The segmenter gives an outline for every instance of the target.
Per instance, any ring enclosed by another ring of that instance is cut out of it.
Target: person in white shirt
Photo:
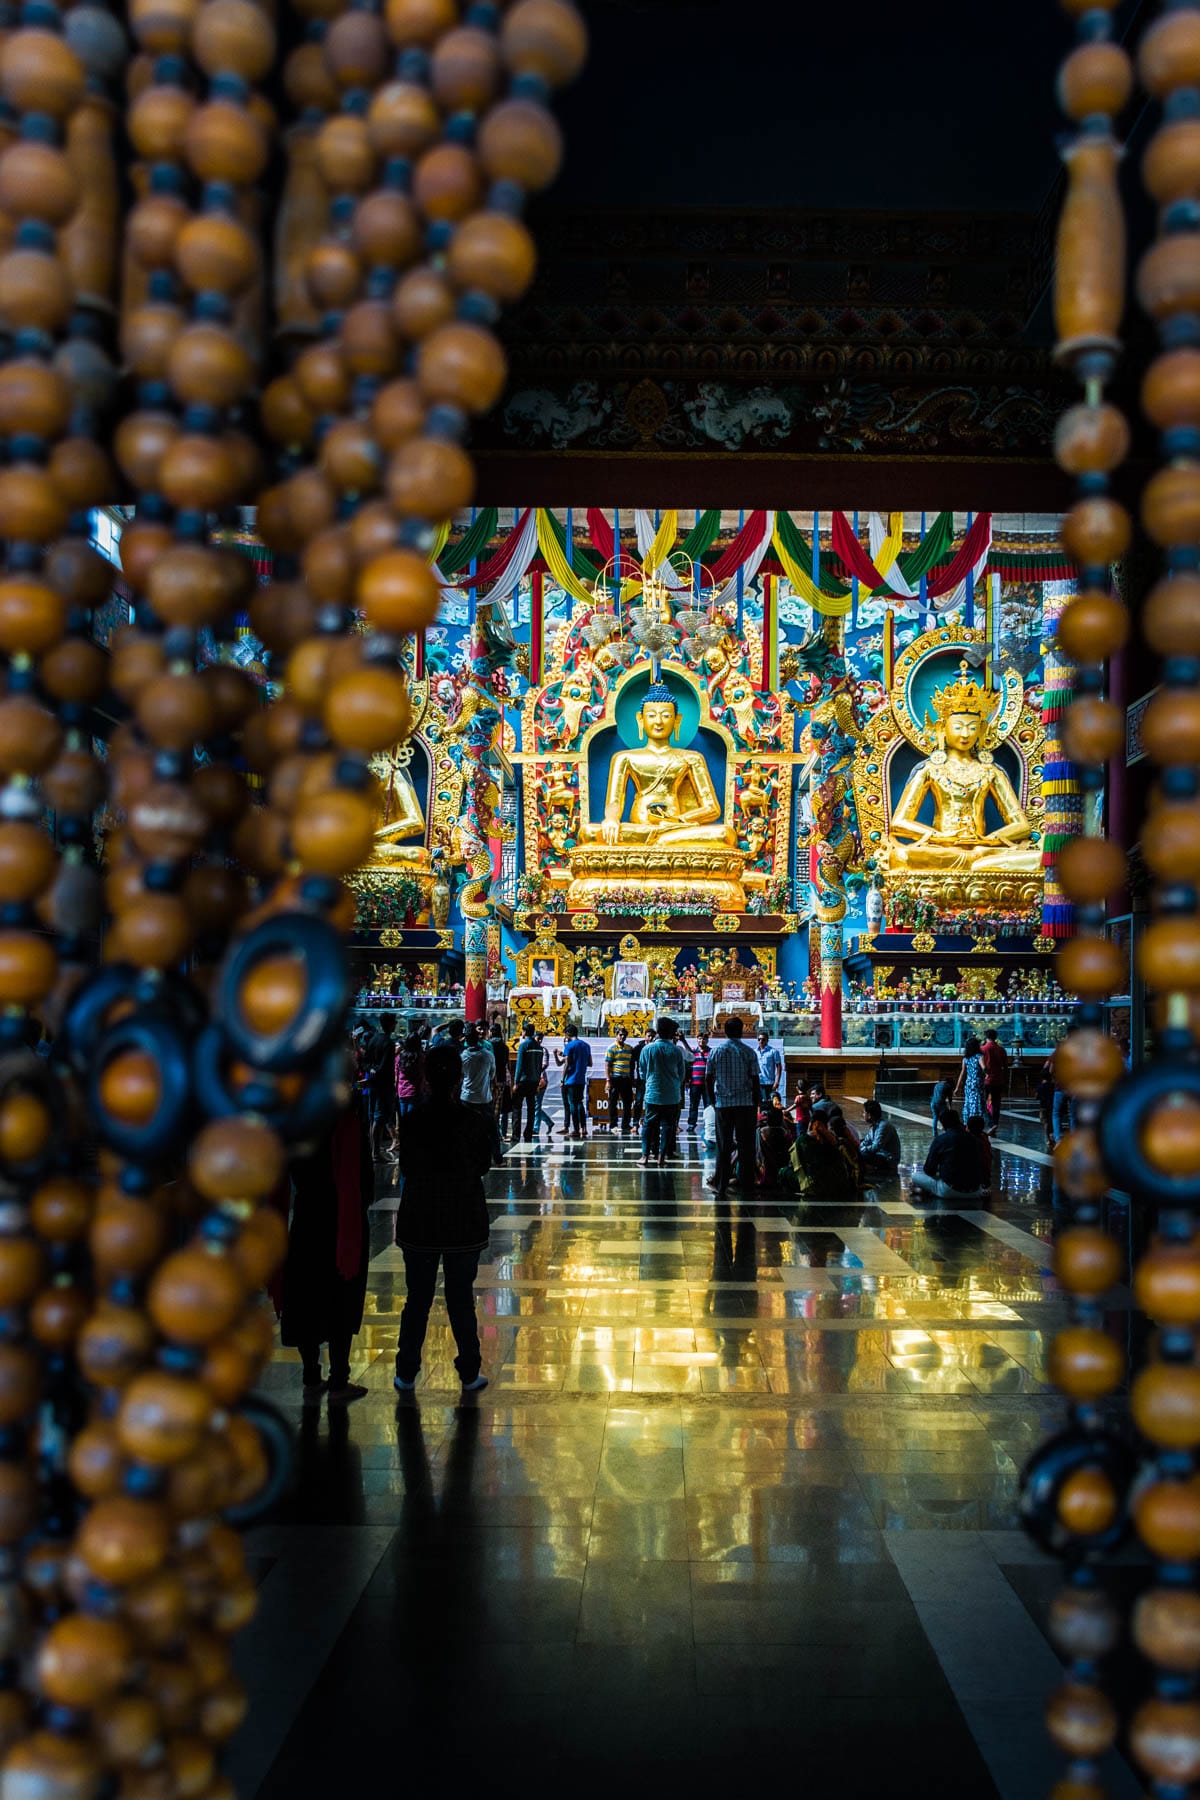
[[[462,1053],[463,1075],[461,1093],[461,1101],[488,1122],[494,1157],[498,1160],[503,1153],[495,1117],[493,1102],[493,1088],[495,1080],[495,1061],[487,1040],[482,1037],[476,1025],[470,1023],[465,1030]]]

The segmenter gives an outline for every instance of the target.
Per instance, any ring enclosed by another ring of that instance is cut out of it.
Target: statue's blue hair
[[[661,682],[649,685],[644,698],[644,703],[665,702],[677,705],[675,696],[669,686]]]

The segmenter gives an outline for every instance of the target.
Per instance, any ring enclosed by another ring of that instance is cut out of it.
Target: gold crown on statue
[[[960,675],[958,680],[941,688],[933,698],[932,705],[938,723],[943,725],[948,717],[954,714],[967,714],[976,716],[986,721],[994,715],[1000,697],[994,689],[981,686],[977,681],[967,678],[968,665],[965,659],[960,663]]]

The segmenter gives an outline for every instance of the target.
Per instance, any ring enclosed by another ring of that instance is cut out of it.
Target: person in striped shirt
[[[616,1129],[617,1110],[620,1106],[622,1117],[621,1129],[623,1135],[629,1135],[631,1130],[631,1118],[634,1096],[634,1052],[628,1041],[628,1033],[624,1027],[619,1027],[615,1042],[609,1047],[606,1058],[609,1129]]]

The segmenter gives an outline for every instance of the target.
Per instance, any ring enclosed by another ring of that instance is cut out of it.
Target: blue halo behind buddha
[[[675,740],[680,747],[690,746],[698,733],[700,718],[700,701],[696,690],[685,681],[667,679],[665,675],[657,682],[652,682],[648,674],[632,679],[621,691],[615,705],[615,721],[621,742],[627,748],[637,748],[644,742],[637,720],[637,714],[647,700],[672,701],[680,714]]]

